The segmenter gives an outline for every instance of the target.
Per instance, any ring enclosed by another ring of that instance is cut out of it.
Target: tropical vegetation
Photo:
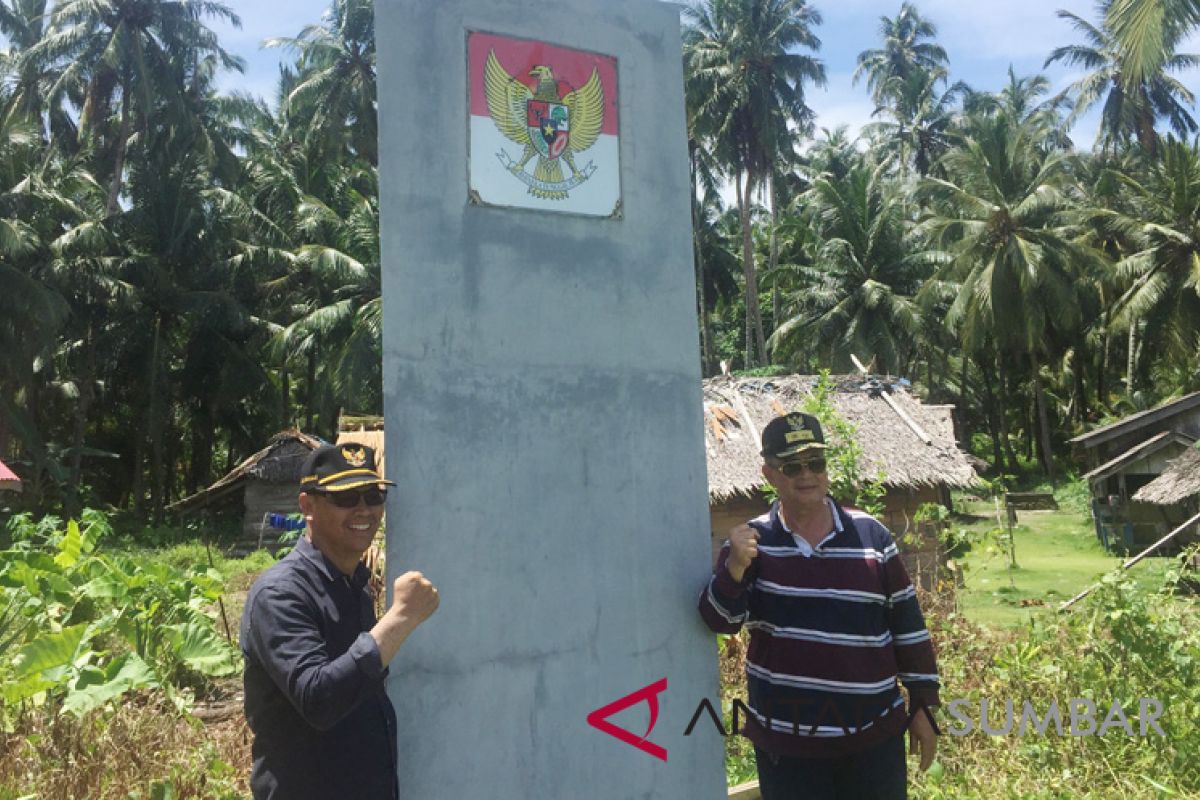
[[[1045,75],[1013,73],[995,93],[958,82],[934,21],[909,1],[879,20],[877,41],[864,43],[855,75],[875,108],[875,120],[858,133],[816,130],[811,90],[825,83],[818,6],[804,0],[694,0],[684,9],[682,37],[693,203],[699,358],[705,376],[728,370],[850,371],[856,355],[876,371],[910,379],[924,398],[957,404],[965,440],[1002,475],[1033,461],[1055,478],[1070,436],[1088,426],[1200,387],[1200,155],[1193,91],[1198,57],[1178,50],[1200,22],[1191,0],[1104,0],[1090,18],[1062,11],[1077,37],[1046,54],[1046,62],[1083,70],[1063,92],[1052,95]],[[215,23],[237,24],[232,7],[217,1],[169,3],[158,0],[0,0],[0,361],[0,457],[20,470],[27,490],[9,506],[77,512],[87,504],[108,507],[157,523],[170,503],[205,486],[288,426],[332,438],[342,413],[382,413],[382,321],[375,48],[371,0],[335,0],[322,21],[266,43],[287,53],[273,98],[217,91],[220,74],[243,68],[214,33]],[[1098,140],[1077,147],[1066,134],[1090,108],[1101,108]]]

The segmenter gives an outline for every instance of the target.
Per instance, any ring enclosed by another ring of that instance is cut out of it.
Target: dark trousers
[[[848,756],[820,759],[808,759],[773,755],[756,747],[755,752],[762,800],[903,800],[907,799],[906,782],[907,773],[904,738],[902,733],[864,751]]]

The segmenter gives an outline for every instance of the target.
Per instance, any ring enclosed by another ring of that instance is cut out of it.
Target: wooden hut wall
[[[1087,457],[1088,470],[1093,469],[1109,460],[1118,456],[1148,439],[1158,431],[1173,430],[1196,439],[1200,439],[1200,407],[1194,407],[1170,416],[1154,424],[1133,428],[1112,439],[1088,450]],[[1180,451],[1172,450],[1174,455]]]
[[[720,503],[710,504],[711,556],[714,567],[721,547],[731,529],[766,512],[769,506],[764,496],[757,494],[752,498],[737,496]]]
[[[261,546],[272,551],[276,549],[281,531],[269,527],[266,523],[266,516],[271,513],[294,514],[299,512],[297,484],[277,484],[255,479],[248,479],[245,483],[245,512],[243,520],[242,538],[237,549],[241,551],[250,552]]]

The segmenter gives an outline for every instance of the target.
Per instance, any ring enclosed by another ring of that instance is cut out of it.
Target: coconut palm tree
[[[887,162],[898,166],[901,177],[906,176],[910,167],[920,176],[928,175],[940,156],[953,141],[954,111],[959,95],[967,88],[960,83],[939,94],[937,87],[939,80],[936,73],[917,69],[906,78],[896,77],[890,79],[890,103],[877,107],[873,115],[884,118],[864,127],[864,134],[876,142],[880,153]]]
[[[804,83],[825,84],[824,65],[799,49],[818,50],[821,43],[812,30],[822,20],[818,12],[801,0],[704,0],[685,9],[684,54],[689,97],[699,104],[693,109],[698,133],[713,140],[713,153],[730,165],[737,193],[742,227],[742,252],[746,302],[746,366],[766,361],[766,351],[759,301],[753,237],[753,198],[770,173],[788,125],[808,129],[814,114],[805,103]]]
[[[1189,143],[1170,138],[1164,143],[1158,158],[1146,163],[1141,170],[1115,174],[1125,190],[1123,207],[1098,209],[1094,212],[1099,222],[1129,244],[1132,251],[1117,264],[1117,272],[1127,286],[1114,305],[1114,324],[1126,328],[1137,324],[1145,332],[1154,351],[1182,363],[1193,359],[1200,346],[1200,228],[1200,139]]]
[[[865,74],[868,87],[877,106],[885,107],[898,88],[903,86],[916,72],[928,73],[930,81],[935,82],[945,79],[948,57],[946,51],[932,40],[937,36],[936,26],[922,16],[914,5],[904,1],[896,19],[881,16],[879,34],[883,42],[882,48],[864,50],[859,54],[853,80],[855,85]]]
[[[1176,41],[1166,41],[1161,65],[1136,82],[1123,67],[1123,47],[1107,26],[1099,27],[1070,12],[1058,10],[1058,16],[1071,22],[1074,28],[1085,36],[1087,43],[1056,48],[1046,60],[1046,66],[1058,60],[1071,67],[1084,67],[1092,71],[1069,86],[1063,94],[1075,96],[1074,108],[1067,121],[1068,126],[1103,99],[1103,110],[1096,143],[1105,151],[1113,153],[1118,145],[1136,139],[1146,152],[1154,152],[1157,140],[1154,122],[1164,117],[1176,133],[1182,135],[1196,131],[1197,125],[1187,106],[1195,104],[1195,97],[1182,83],[1166,73],[1200,65],[1200,56],[1173,53]]]
[[[1110,30],[1119,46],[1123,72],[1131,85],[1143,82],[1160,72],[1171,56],[1175,44],[1200,23],[1200,0],[1109,0],[1102,7],[1106,20],[1105,27]]]
[[[886,179],[883,167],[860,162],[841,180],[827,174],[814,180],[811,188],[797,199],[797,205],[810,215],[819,242],[812,265],[794,265],[801,286],[791,297],[794,313],[770,338],[773,353],[791,357],[809,348],[823,357],[821,362],[848,369],[852,353],[876,355],[883,370],[903,372],[912,355],[920,328],[920,315],[912,297],[920,287],[925,259],[905,242],[906,216],[902,194]]]
[[[1023,113],[1027,105],[1014,96],[1001,102],[1002,112],[970,118],[962,143],[948,151],[941,161],[948,178],[924,178],[917,194],[928,210],[918,230],[933,246],[951,255],[925,293],[946,282],[958,287],[946,321],[957,329],[968,348],[974,350],[987,338],[1001,350],[1016,353],[1028,359],[1038,416],[1040,451],[1045,472],[1054,480],[1049,419],[1041,371],[1054,335],[1070,333],[1079,323],[1074,285],[1081,268],[1094,257],[1075,243],[1075,232],[1066,224],[1071,176],[1066,153],[1043,147],[1050,135],[1044,115]]]
[[[58,78],[49,95],[56,97],[74,84],[87,83],[79,118],[80,135],[89,137],[98,148],[96,164],[110,165],[107,210],[110,216],[118,212],[126,166],[128,145],[135,130],[144,144],[150,133],[150,119],[173,108],[176,115],[186,114],[187,105],[182,98],[187,76],[198,60],[212,54],[224,68],[242,70],[242,62],[221,48],[214,33],[205,25],[204,18],[217,18],[240,27],[240,18],[219,0],[67,0],[52,10],[49,33],[23,53],[26,61],[59,71]],[[109,119],[115,108],[119,117],[115,133],[109,129]]]
[[[352,153],[365,159],[374,167],[378,167],[375,42],[373,0],[334,0],[322,24],[306,26],[298,36],[268,39],[264,44],[268,47],[285,47],[298,53],[298,79],[286,97],[287,114],[304,118],[309,133],[348,147]]]

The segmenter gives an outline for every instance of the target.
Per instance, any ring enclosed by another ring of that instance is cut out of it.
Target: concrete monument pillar
[[[440,588],[441,608],[404,646],[392,669],[390,689],[399,717],[399,772],[403,797],[424,800],[715,800],[724,796],[722,740],[706,716],[689,737],[683,733],[701,698],[717,699],[715,643],[694,608],[710,559],[678,7],[653,0],[561,0],[552,4],[493,0],[377,0],[387,467],[397,486],[388,508],[388,573],[420,568]]]

